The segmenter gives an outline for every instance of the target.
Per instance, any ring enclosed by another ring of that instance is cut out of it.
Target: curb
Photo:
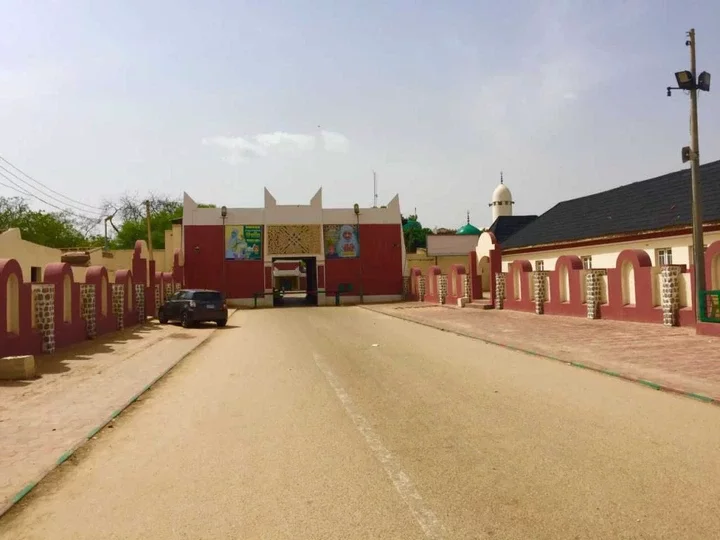
[[[509,350],[558,362],[574,367],[617,378],[626,381],[642,385],[652,389],[677,395],[720,407],[720,399],[693,392],[683,390],[637,377],[620,373],[607,369],[578,362],[564,360],[538,352],[513,346],[479,337],[457,330],[450,330],[433,324],[404,317],[400,315],[379,310],[366,306],[359,306],[363,309],[415,324],[479,341]]]
[[[75,443],[65,452],[59,456],[55,463],[46,469],[38,475],[37,479],[28,483],[0,508],[0,519],[25,497],[53,471],[67,460],[78,450],[101,431],[105,427],[112,422],[171,371],[186,358],[197,351],[206,344],[216,330],[213,330],[196,346],[184,354],[146,385],[119,408],[112,412],[107,418],[94,428],[85,436]],[[232,317],[238,310],[234,310],[228,318]]]

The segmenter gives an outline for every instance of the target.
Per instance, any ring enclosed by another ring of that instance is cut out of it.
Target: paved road
[[[394,319],[359,308],[312,308],[239,312],[230,322],[236,327],[218,333],[84,451],[70,461],[0,522],[0,538],[25,539],[383,539],[480,539],[716,538],[720,525],[720,411],[715,407]]]

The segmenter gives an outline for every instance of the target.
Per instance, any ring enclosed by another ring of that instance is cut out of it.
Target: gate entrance
[[[318,305],[316,257],[278,257],[272,259],[273,289],[273,306],[282,307]]]

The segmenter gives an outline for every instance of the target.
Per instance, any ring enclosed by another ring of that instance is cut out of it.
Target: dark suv
[[[194,289],[179,290],[158,309],[158,319],[161,324],[165,324],[169,321],[180,321],[183,327],[188,328],[199,322],[216,322],[219,327],[226,326],[228,318],[228,311],[224,296],[218,291]]]

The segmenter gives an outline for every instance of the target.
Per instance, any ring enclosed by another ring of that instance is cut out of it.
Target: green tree
[[[0,197],[0,230],[6,230],[12,228],[20,229],[23,239],[35,243],[54,248],[62,248],[81,247],[87,245],[87,238],[83,229],[90,225],[68,212],[46,212],[32,210],[24,199],[18,197],[10,198]],[[98,223],[94,222],[93,227]]]
[[[106,204],[110,208],[116,208],[109,213],[115,212],[114,219],[120,222],[119,226],[115,225],[114,221],[110,219],[110,223],[116,234],[110,241],[110,249],[132,249],[138,239],[148,241],[147,232],[146,209],[145,200],[136,197],[125,196],[116,204]],[[160,196],[150,196],[148,200],[150,201],[150,218],[153,249],[165,249],[165,231],[171,229],[173,220],[182,217],[183,211],[182,201]],[[216,208],[211,204],[199,204],[200,208]]]
[[[406,218],[402,216],[402,224],[406,250],[409,253],[415,253],[418,248],[427,248],[427,235],[432,233],[431,229],[423,228],[416,215],[410,215]]]

